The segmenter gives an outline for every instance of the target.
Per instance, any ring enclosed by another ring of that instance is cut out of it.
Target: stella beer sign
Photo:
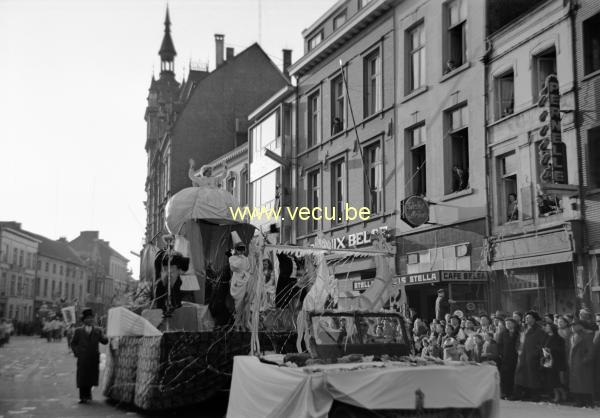
[[[423,197],[414,195],[406,198],[401,201],[401,219],[410,226],[414,228],[421,226],[429,221],[429,204]]]

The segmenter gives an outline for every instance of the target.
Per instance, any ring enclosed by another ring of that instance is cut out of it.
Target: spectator
[[[542,347],[546,338],[546,334],[537,323],[541,319],[536,311],[530,311],[525,314],[526,328],[524,331],[524,339],[518,359],[515,375],[515,385],[519,393],[520,399],[529,399],[535,401],[539,400],[542,379],[541,364]]]
[[[426,335],[427,335],[428,330],[426,325],[420,318],[416,318],[414,321],[413,328],[413,333],[414,337],[416,337],[420,338]]]
[[[562,337],[568,345],[570,338],[571,334],[572,334],[569,322],[565,316],[559,316],[557,321],[558,329],[558,335]]]
[[[576,402],[577,406],[591,406],[594,380],[593,357],[593,344],[594,334],[586,330],[583,321],[579,320],[574,320],[571,326],[573,332],[570,342],[570,349],[568,358],[569,372],[569,390]]]
[[[508,195],[507,214],[507,222],[515,221],[518,220],[518,204],[517,197],[516,193],[509,193]]]
[[[561,386],[560,373],[566,369],[566,359],[565,342],[558,334],[558,327],[552,323],[546,323],[543,328],[547,335],[543,348],[543,374],[547,392],[554,394],[553,402],[557,403],[561,401],[565,401],[567,397],[565,389]]]
[[[471,360],[478,363],[482,361],[483,357],[483,350],[484,340],[482,335],[478,333],[474,333],[472,337],[473,341],[473,347],[471,351],[471,353],[470,360]]]
[[[519,325],[513,318],[507,318],[505,321],[505,331],[501,335],[501,347],[499,347],[499,351],[501,364],[500,371],[501,393],[504,398],[512,398],[515,378],[515,372],[518,356],[518,347],[520,338]]]
[[[579,315],[580,320],[583,324],[584,328],[587,330],[593,331],[597,331],[598,327],[594,322],[593,314],[589,309],[585,308],[580,310]]]
[[[594,396],[596,404],[600,404],[600,330],[595,332],[593,341],[594,359]],[[600,313],[595,313],[595,321],[597,326],[600,327]]]
[[[481,361],[494,361],[498,364],[499,355],[497,342],[494,339],[494,334],[491,332],[487,332],[484,336],[485,341],[483,344],[482,354],[481,357]]]
[[[445,341],[443,348],[443,359],[446,360],[456,361],[460,361],[461,354],[457,346],[458,346],[457,342],[454,338],[450,338]]]
[[[480,327],[479,331],[484,337],[487,332],[494,332],[494,326],[492,325],[491,318],[486,314],[482,314],[480,317]]]
[[[550,324],[554,324],[554,314],[548,313],[547,312],[544,316],[543,321],[545,323]]]
[[[520,329],[523,325],[523,315],[521,312],[517,311],[516,311],[512,313],[512,318],[516,321]]]
[[[437,294],[438,295],[435,302],[435,317],[437,320],[441,320],[445,318],[446,314],[450,313],[450,304],[453,302],[449,300],[446,295],[445,289],[438,289]]]

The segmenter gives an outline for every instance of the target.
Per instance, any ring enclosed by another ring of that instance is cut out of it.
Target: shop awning
[[[533,267],[554,264],[569,262],[573,261],[573,252],[562,252],[560,253],[548,254],[531,257],[512,258],[511,259],[493,262],[491,265],[491,270],[500,270]]]

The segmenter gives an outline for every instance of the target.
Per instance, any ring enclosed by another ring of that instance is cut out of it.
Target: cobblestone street
[[[0,349],[0,418],[15,417],[58,417],[62,418],[87,417],[141,417],[146,415],[105,402],[99,387],[94,388],[93,393],[94,401],[83,406],[78,403],[78,394],[75,382],[75,358],[68,351],[65,341],[49,343],[44,339],[33,337],[12,337],[10,343]],[[172,413],[155,415],[153,416],[202,417],[219,417],[225,415],[226,403],[222,400],[216,405],[209,405],[189,411],[173,411]]]
[[[167,413],[149,415],[108,403],[101,394],[99,388],[94,388],[94,401],[86,405],[78,405],[78,397],[75,385],[75,361],[73,355],[68,352],[65,341],[49,343],[40,338],[28,337],[13,337],[10,343],[0,349],[0,418],[17,417],[23,418],[34,417],[57,417],[64,418],[87,417],[103,417],[107,418],[118,417],[172,416],[183,417],[221,417],[225,415],[226,401],[222,399],[213,404],[196,407],[191,410],[179,410]],[[599,417],[600,413],[598,409],[594,410],[560,406],[544,403],[511,402],[501,401],[501,418],[514,418],[527,416],[529,418],[560,418],[564,417],[585,418]]]

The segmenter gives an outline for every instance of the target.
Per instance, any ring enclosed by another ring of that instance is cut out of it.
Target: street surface
[[[198,417],[224,417],[226,404],[224,400],[210,405],[197,406],[191,411],[176,411],[167,414],[153,415],[142,414],[138,411],[107,403],[97,387],[93,390],[94,402],[84,405],[78,404],[78,394],[75,383],[75,360],[72,354],[68,352],[65,340],[61,342],[49,343],[38,337],[12,337],[10,343],[0,349],[0,418],[17,417],[21,418],[38,417],[57,417],[64,418],[87,417],[134,417],[157,416]],[[501,401],[501,418],[561,418],[565,417],[582,418],[599,418],[600,409],[585,409],[541,403],[537,404],[526,402],[511,402]]]

